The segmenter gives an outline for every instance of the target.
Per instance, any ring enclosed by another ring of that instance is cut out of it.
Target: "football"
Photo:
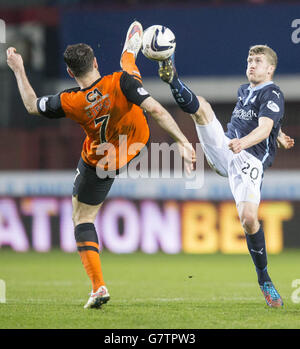
[[[142,52],[148,59],[160,61],[168,58],[174,53],[176,45],[176,41],[174,33],[168,28],[164,26],[160,25],[152,25],[144,31],[143,37],[142,48]]]

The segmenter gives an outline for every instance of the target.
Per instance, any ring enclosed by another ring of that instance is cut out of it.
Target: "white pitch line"
[[[196,302],[198,303],[209,302],[207,303],[214,302],[239,301],[248,302],[256,301],[262,299],[259,296],[255,297],[227,297],[219,296],[221,297],[211,296],[213,297],[202,298],[191,298],[189,297],[185,298],[181,297],[167,298],[156,297],[146,298],[136,298],[131,300],[119,298],[113,298],[111,303],[117,304],[124,303],[136,303],[155,302],[159,303],[172,302]],[[87,300],[84,298],[70,298],[69,302],[59,300],[55,298],[47,298],[43,299],[35,298],[22,299],[17,299],[7,298],[6,304],[24,304],[28,303],[33,304],[71,304],[81,304]]]

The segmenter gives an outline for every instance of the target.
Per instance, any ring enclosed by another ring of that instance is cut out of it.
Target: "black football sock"
[[[262,285],[266,281],[271,281],[267,271],[267,255],[266,251],[265,242],[264,231],[261,225],[259,229],[255,234],[246,234],[246,239],[248,248],[256,268],[258,279],[259,284]]]

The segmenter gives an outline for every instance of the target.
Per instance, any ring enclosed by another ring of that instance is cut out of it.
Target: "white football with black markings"
[[[166,60],[174,53],[176,45],[176,39],[174,33],[170,29],[165,26],[159,25],[153,25],[145,30],[143,35],[142,50],[142,54],[149,59],[159,61]]]

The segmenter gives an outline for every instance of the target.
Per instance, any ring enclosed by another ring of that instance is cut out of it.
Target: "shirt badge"
[[[275,112],[279,112],[280,110],[279,106],[274,102],[270,100],[269,102],[268,100],[267,107],[268,108],[272,111]]]

